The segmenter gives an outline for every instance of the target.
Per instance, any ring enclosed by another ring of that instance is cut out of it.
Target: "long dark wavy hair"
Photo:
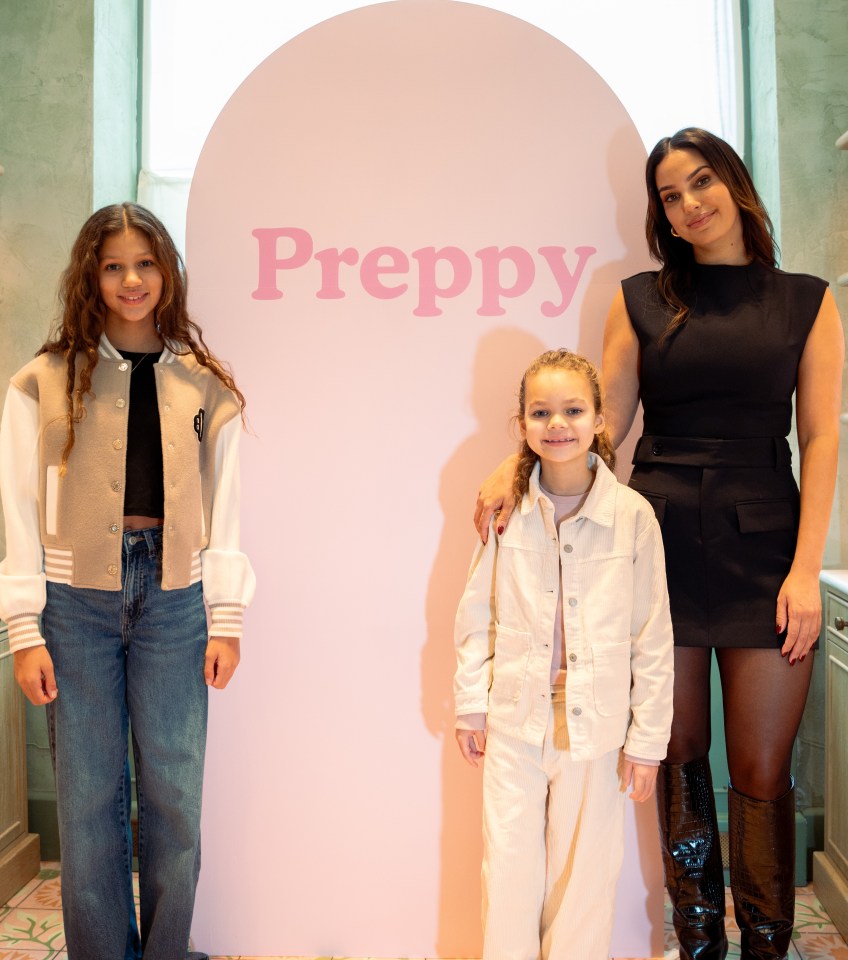
[[[559,369],[574,372],[586,378],[591,388],[595,415],[603,415],[603,399],[599,370],[589,359],[563,348],[544,352],[532,362],[523,375],[519,389],[516,419],[519,423],[524,421],[526,413],[526,388],[528,379],[546,368]],[[516,501],[520,499],[528,490],[530,476],[539,457],[530,447],[526,439],[522,439],[519,448],[513,491]],[[614,469],[616,457],[608,431],[605,426],[602,431],[596,434],[590,449],[602,459],[610,469]]]
[[[729,191],[739,210],[746,254],[754,260],[772,268],[777,266],[777,252],[772,222],[743,162],[730,145],[716,135],[699,128],[689,127],[659,141],[649,155],[646,166],[646,183],[648,199],[645,229],[650,255],[659,263],[658,292],[674,313],[661,338],[663,342],[687,320],[689,309],[685,300],[693,288],[695,259],[692,244],[673,235],[657,188],[656,169],[663,160],[674,150],[694,150],[699,152]]]
[[[236,397],[244,414],[245,400],[231,374],[206,346],[200,327],[189,317],[187,309],[187,280],[183,261],[164,225],[149,210],[135,203],[125,202],[104,207],[92,214],[83,226],[71,250],[70,261],[60,280],[59,297],[61,312],[48,338],[37,353],[62,354],[67,364],[66,392],[68,437],[62,454],[60,471],[63,475],[75,440],[75,427],[85,416],[84,396],[95,397],[91,387],[92,373],[98,362],[98,344],[105,329],[107,309],[101,298],[99,284],[99,255],[106,238],[133,229],[142,233],[149,242],[152,255],[163,277],[162,295],[155,309],[154,318],[159,334],[175,352],[192,353],[199,364],[209,369]],[[80,372],[78,386],[75,385],[79,354],[84,355],[84,365]]]

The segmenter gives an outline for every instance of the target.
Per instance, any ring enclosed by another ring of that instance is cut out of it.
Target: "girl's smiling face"
[[[106,331],[111,340],[110,329],[116,333],[130,326],[141,325],[153,331],[154,312],[161,298],[163,287],[163,276],[152,255],[150,242],[143,233],[134,228],[107,237],[101,246],[98,265],[100,295],[107,309]]]
[[[700,152],[692,149],[671,150],[656,168],[656,185],[662,207],[671,226],[680,239],[693,245],[696,260],[700,262],[735,262],[746,258],[742,225],[738,207],[726,185],[721,181]]]
[[[541,458],[543,479],[547,470],[553,469],[559,472],[564,466],[579,472],[588,470],[588,454],[598,433],[604,429],[604,419],[595,409],[592,387],[586,377],[576,371],[552,367],[544,367],[526,380],[525,414],[521,424],[521,431],[529,446]]]

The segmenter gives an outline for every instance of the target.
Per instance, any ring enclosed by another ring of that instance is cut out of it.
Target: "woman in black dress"
[[[821,617],[818,581],[836,475],[843,352],[842,330],[835,304],[824,280],[776,270],[771,223],[743,163],[728,144],[703,130],[688,128],[658,142],[647,162],[649,250],[662,269],[626,279],[610,310],[605,336],[603,365],[610,432],[616,446],[630,430],[640,398],[644,409],[644,433],[636,449],[631,484],[652,502],[662,526],[675,636],[674,722],[667,755],[657,783],[664,865],[682,958],[722,960],[727,951],[722,867],[709,765],[711,656],[714,649],[721,677],[728,762],[731,882],[744,959],[784,958],[794,922],[794,792],[790,769],[792,748],[806,700]],[[512,469],[508,460],[481,490],[476,519],[483,533]],[[793,392],[800,457],[800,495],[792,474],[789,445]],[[507,496],[496,523],[502,528],[513,506]]]

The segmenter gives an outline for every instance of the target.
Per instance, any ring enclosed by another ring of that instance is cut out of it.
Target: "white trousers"
[[[570,756],[565,711],[565,688],[555,687],[544,744],[540,747],[491,730],[487,739],[483,786],[483,960],[607,960],[612,932],[615,890],[623,856],[624,793],[618,779],[619,749],[593,760],[575,761]]]

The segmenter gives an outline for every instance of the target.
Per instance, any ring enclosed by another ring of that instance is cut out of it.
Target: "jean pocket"
[[[797,524],[792,502],[787,499],[769,500],[745,501],[737,502],[736,507],[737,516],[740,532],[744,534],[789,530],[794,529]]]

